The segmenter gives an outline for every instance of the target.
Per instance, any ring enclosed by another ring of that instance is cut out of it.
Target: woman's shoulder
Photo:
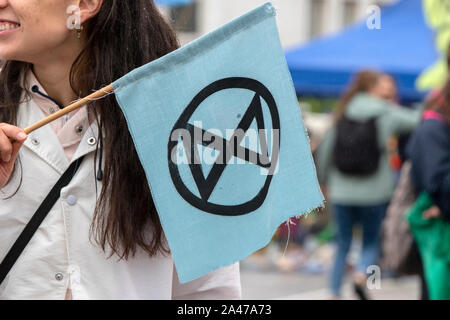
[[[450,152],[450,128],[445,122],[430,118],[430,119],[423,119],[412,135],[409,143],[411,151],[416,150],[432,149],[437,148],[445,150],[448,149],[447,151]]]
[[[377,105],[383,105],[382,100],[375,97],[367,93],[362,93],[364,92],[356,94],[352,99],[351,98],[350,105],[355,104],[367,105],[367,104],[379,106]]]
[[[427,119],[423,119],[418,128],[417,131],[421,134],[447,135],[450,134],[450,126],[444,121],[446,120],[435,118],[425,118]]]
[[[370,94],[364,93],[359,93],[353,97],[349,104],[347,109],[348,113],[347,115],[352,116],[356,116],[360,115],[364,117],[372,117],[381,115],[387,111],[388,104],[384,101],[375,97],[371,96]]]

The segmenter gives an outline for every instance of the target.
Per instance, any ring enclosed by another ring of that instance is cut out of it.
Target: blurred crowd
[[[324,212],[288,221],[279,228],[273,242],[265,251],[273,265],[284,271],[300,271],[328,275],[329,299],[340,299],[343,279],[351,274],[352,287],[356,296],[361,299],[372,299],[366,285],[370,276],[395,277],[406,275],[416,275],[420,282],[421,291],[417,297],[423,299],[450,299],[450,80],[444,87],[431,92],[423,103],[415,106],[402,107],[398,101],[396,84],[392,76],[373,70],[364,70],[356,74],[351,84],[340,100],[331,120],[331,127],[319,142],[313,134],[311,143],[316,162],[318,175],[327,203]]]

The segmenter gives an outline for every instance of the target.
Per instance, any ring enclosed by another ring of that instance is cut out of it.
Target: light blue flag
[[[268,3],[236,19],[215,31],[161,58],[131,72],[113,84],[117,100],[125,116],[139,156],[146,173],[150,188],[175,264],[181,282],[190,281],[221,267],[237,262],[268,244],[279,225],[292,217],[307,213],[323,205],[323,198],[318,184],[308,138],[303,124],[297,99],[278,35],[274,7]]]

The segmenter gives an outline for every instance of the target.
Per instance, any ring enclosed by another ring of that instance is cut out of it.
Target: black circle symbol
[[[189,162],[189,166],[200,194],[200,197],[194,194],[184,183],[180,175],[178,165],[172,161],[172,153],[178,145],[179,141],[177,134],[180,130],[187,130],[191,133],[194,128],[189,122],[192,116],[202,102],[212,95],[220,91],[230,89],[245,89],[255,93],[253,100],[244,115],[241,115],[241,122],[236,130],[240,129],[247,131],[255,118],[259,129],[264,128],[264,120],[262,116],[261,102],[261,98],[265,101],[269,109],[272,122],[272,130],[277,130],[278,134],[272,144],[272,148],[270,164],[260,164],[263,162],[254,163],[264,167],[268,167],[275,168],[278,162],[280,143],[280,119],[277,106],[274,98],[270,91],[260,82],[254,79],[239,77],[232,77],[219,80],[214,82],[207,86],[198,93],[189,104],[176,122],[169,138],[168,149],[168,157],[169,169],[172,181],[177,191],[188,203],[204,212],[224,216],[238,216],[248,214],[258,209],[264,202],[267,196],[271,182],[274,174],[268,174],[264,184],[255,197],[242,204],[236,205],[223,205],[210,202],[209,198],[227,165],[228,161],[214,164],[209,175],[205,178],[201,169],[201,165]],[[273,151],[274,145],[277,145],[278,151]],[[224,144],[230,142],[223,139]],[[196,145],[190,141],[191,146]],[[214,138],[221,139],[219,136]]]

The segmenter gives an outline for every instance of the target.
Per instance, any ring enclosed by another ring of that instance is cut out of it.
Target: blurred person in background
[[[373,71],[361,71],[356,77],[348,90],[343,96],[337,109],[335,119],[335,125],[322,142],[318,150],[318,169],[319,179],[327,194],[328,201],[332,204],[335,222],[337,227],[337,249],[331,275],[331,298],[340,299],[340,290],[346,267],[346,258],[351,246],[353,227],[361,223],[363,232],[362,254],[353,276],[354,290],[360,299],[369,299],[365,291],[366,279],[366,271],[369,266],[376,264],[379,256],[380,227],[395,186],[395,179],[389,164],[386,143],[389,137],[404,132],[411,132],[420,121],[420,112],[400,107],[392,101],[396,92],[395,85],[390,76]]]
[[[409,222],[419,249],[423,264],[426,283],[430,299],[450,299],[450,80],[446,86],[428,101],[423,117],[423,121],[411,137],[407,150],[412,164],[411,171],[411,177],[416,192],[419,196],[408,217]]]
[[[387,217],[385,220],[383,234],[383,267],[390,270],[397,275],[405,275],[418,274],[421,283],[420,300],[428,300],[429,296],[423,266],[423,260],[419,252],[416,242],[413,238],[410,224],[405,217],[409,212],[409,217],[415,217],[410,214],[415,203],[418,199],[418,193],[411,178],[411,162],[408,158],[407,145],[409,141],[409,135],[403,135],[403,141],[399,140],[400,144],[398,148],[400,152],[401,160],[405,162],[406,166],[402,166],[401,178],[393,198],[388,209]],[[444,88],[440,87],[429,94],[425,101],[425,110],[423,114],[423,120],[426,121],[443,119],[440,114],[446,109],[446,101]],[[425,216],[427,216],[431,213],[438,213],[439,208],[436,206],[427,210]],[[422,212],[418,212],[418,224],[427,225],[428,223],[422,219]],[[447,69],[450,70],[450,44],[447,53]],[[416,164],[416,171],[418,171],[420,164]],[[427,173],[423,170],[419,170],[422,174]],[[413,150],[414,154],[420,150]],[[438,281],[442,282],[440,278]]]
[[[379,80],[374,93],[375,93],[377,97],[393,103],[398,104],[398,97],[397,86],[393,77],[387,74],[380,74],[379,76]]]

